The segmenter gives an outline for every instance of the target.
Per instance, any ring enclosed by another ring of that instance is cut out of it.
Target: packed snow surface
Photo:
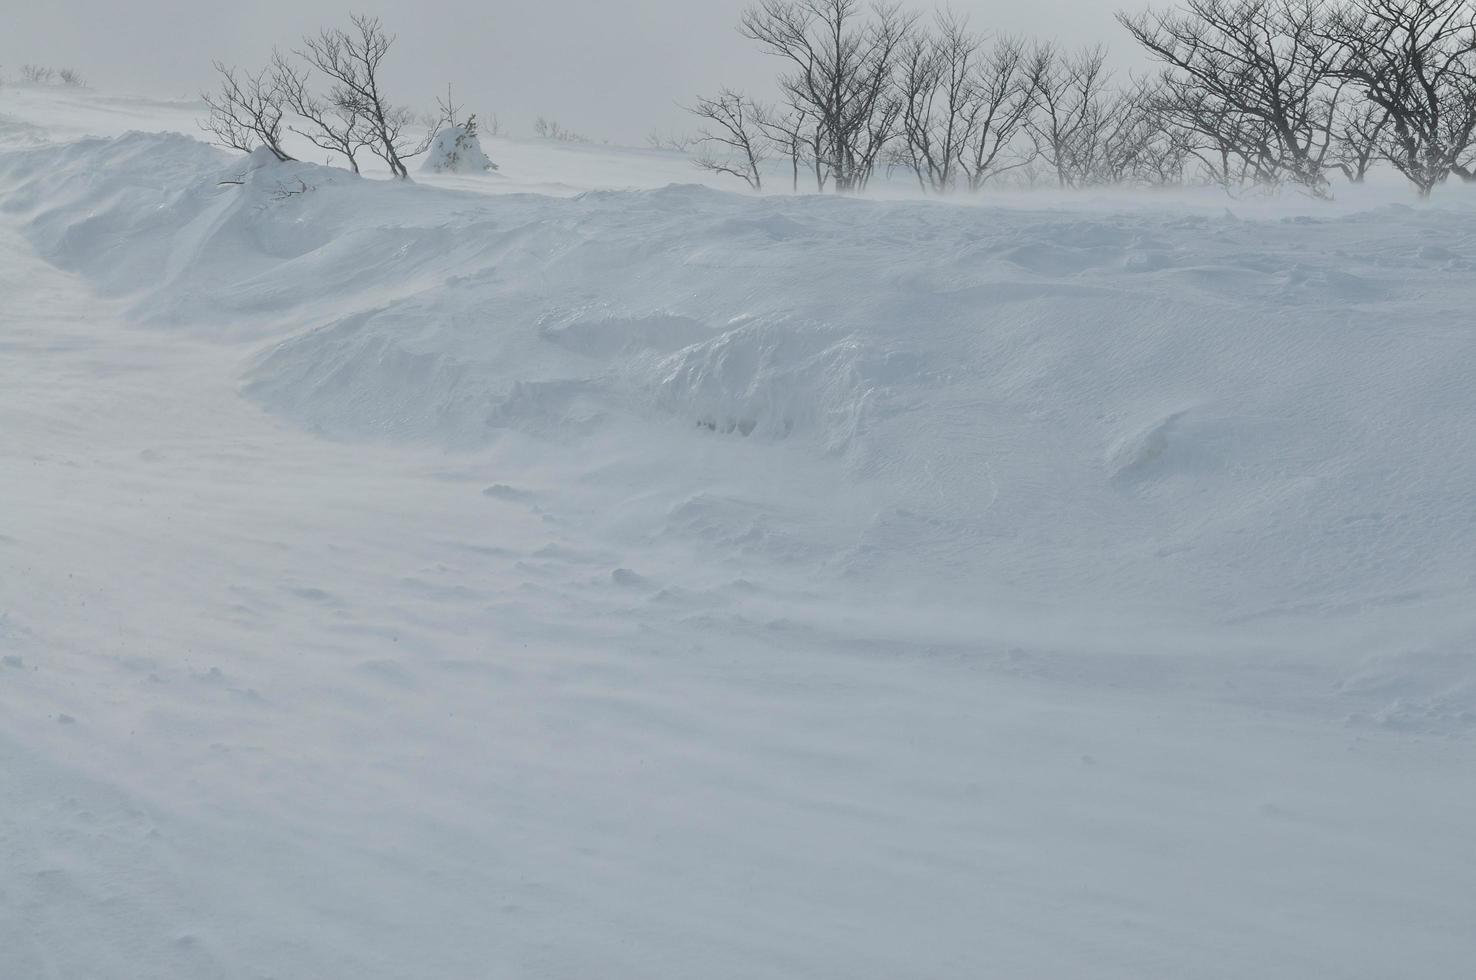
[[[671,155],[489,139],[502,178],[394,183],[317,165],[233,157],[171,130],[188,128],[190,106],[10,87],[0,91],[0,433],[0,976],[116,978],[1467,977],[1476,958],[1476,288],[1476,198],[1452,190],[1417,208],[1388,186],[1333,203],[1199,194],[998,197],[971,204],[733,194],[696,183]]]

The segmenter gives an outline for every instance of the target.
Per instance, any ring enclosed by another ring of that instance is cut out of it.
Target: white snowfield
[[[178,134],[118,131],[188,126],[190,107],[8,86],[0,98],[0,978],[355,978],[1469,978],[1476,962],[1476,197],[1453,188],[1414,208],[1396,185],[1324,202],[1201,195],[992,198],[980,205],[731,194],[695,184],[672,155],[484,139],[501,173],[393,184],[315,165],[247,161]]]

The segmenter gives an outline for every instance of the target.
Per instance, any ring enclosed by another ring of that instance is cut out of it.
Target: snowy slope
[[[981,206],[737,195],[686,183],[663,154],[488,142],[502,175],[397,185],[309,164],[249,163],[179,135],[111,134],[107,99],[0,91],[0,294],[0,500],[0,751],[15,800],[0,821],[0,973],[19,976],[320,977],[1462,976],[1472,960],[1476,735],[1476,437],[1471,296],[1476,200],[1453,192],[1415,209],[1384,187],[1336,204],[1182,196],[994,199]]]

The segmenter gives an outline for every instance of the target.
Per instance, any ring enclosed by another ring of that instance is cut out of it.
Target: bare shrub
[[[685,153],[689,152],[697,141],[697,137],[690,134],[684,134],[671,132],[663,133],[654,129],[645,136],[646,145],[651,149]]]
[[[558,142],[580,144],[587,144],[593,142],[590,138],[562,126],[555,120],[539,116],[534,123],[534,134],[540,138]]]

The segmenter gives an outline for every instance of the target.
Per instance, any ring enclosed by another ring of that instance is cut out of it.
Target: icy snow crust
[[[167,133],[42,145],[18,124],[0,163],[4,242],[4,527],[0,527],[0,757],[17,795],[0,819],[0,974],[179,977],[1461,976],[1474,959],[1476,643],[1476,346],[1471,321],[1476,213],[1456,194],[1431,207],[1230,205],[1191,199],[1049,207],[743,196],[692,185],[559,196],[392,184],[309,164],[250,163]]]

